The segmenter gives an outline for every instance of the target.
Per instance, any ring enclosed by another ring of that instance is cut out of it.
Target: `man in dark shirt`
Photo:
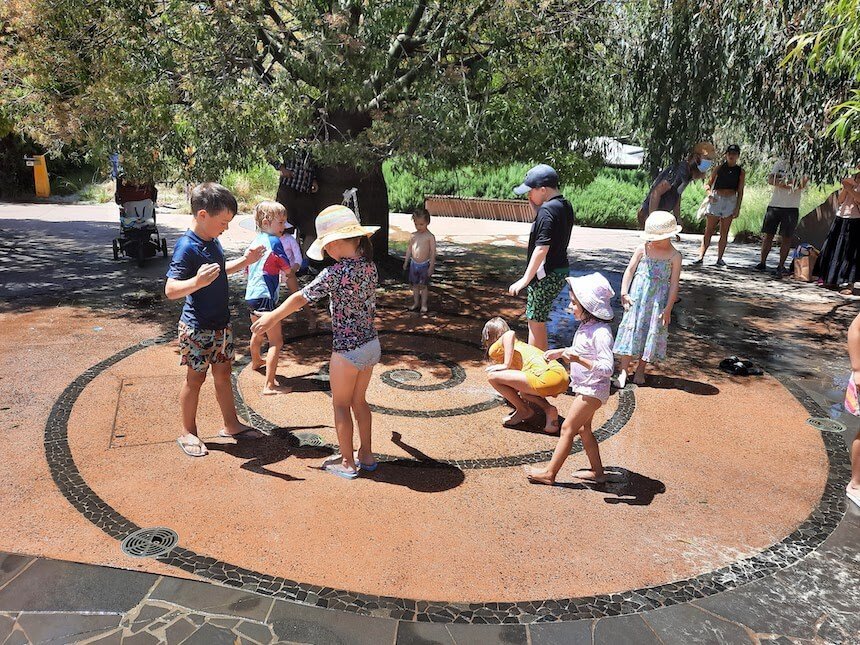
[[[567,251],[574,221],[574,214],[571,205],[559,192],[559,179],[555,170],[546,164],[539,164],[529,170],[523,183],[513,190],[518,195],[528,194],[528,200],[537,213],[529,238],[527,268],[522,278],[509,287],[509,294],[516,295],[528,286],[526,314],[529,328],[529,344],[544,350],[548,349],[546,325],[553,302],[564,286],[569,270]]]

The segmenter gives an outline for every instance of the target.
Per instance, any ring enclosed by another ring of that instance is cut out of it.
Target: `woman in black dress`
[[[812,274],[818,278],[818,284],[830,288],[838,288],[846,295],[852,294],[854,284],[860,277],[860,172],[843,180],[841,190],[839,194],[837,212]]]

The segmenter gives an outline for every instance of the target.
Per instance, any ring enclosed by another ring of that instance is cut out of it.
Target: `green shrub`
[[[243,170],[228,171],[221,179],[221,183],[231,191],[237,199],[241,211],[246,212],[251,210],[255,204],[261,201],[274,199],[277,193],[279,178],[279,172],[268,163],[260,163]]]

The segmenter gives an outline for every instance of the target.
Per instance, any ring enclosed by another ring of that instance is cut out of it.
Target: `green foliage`
[[[425,194],[443,194],[467,197],[513,198],[512,187],[520,183],[528,166],[523,163],[484,169],[469,167],[446,171],[438,171],[419,177],[392,161],[383,166],[388,186],[392,211],[410,212],[422,204]],[[562,191],[574,207],[578,225],[590,227],[621,228],[637,228],[636,214],[650,186],[648,175],[641,171],[604,168],[599,171],[591,182],[579,186],[568,184],[561,187]],[[748,179],[739,217],[733,222],[732,230],[735,235],[744,231],[756,234],[760,231],[762,218],[770,200],[773,189],[762,179]],[[705,196],[704,185],[700,180],[689,184],[683,195],[681,205],[681,221],[685,232],[703,232],[704,221],[697,218],[696,214]],[[804,192],[800,213],[805,214],[824,202],[839,184],[828,184],[819,186],[811,186]]]
[[[818,9],[824,20],[820,29],[795,36],[791,41],[791,48],[784,62],[796,65],[806,65],[810,70],[822,72],[830,76],[843,76],[853,82],[853,87],[839,93],[829,101],[836,104],[829,110],[833,120],[826,131],[837,141],[850,146],[860,144],[860,57],[860,0],[828,0]]]
[[[134,178],[201,180],[279,156],[292,146],[311,151],[319,165],[372,166],[394,154],[421,156],[434,166],[550,158],[562,167],[570,140],[591,136],[606,128],[608,97],[603,88],[608,72],[595,47],[604,41],[612,12],[588,1],[535,3],[524,0],[432,3],[389,0],[374,3],[258,0],[245,1],[128,0],[8,0],[0,19],[11,36],[0,39],[0,113],[8,112],[22,130],[51,150],[76,141],[91,150],[91,158],[105,165],[110,152],[121,151],[128,174]]]
[[[271,164],[259,163],[250,166],[243,170],[231,170],[224,174],[220,181],[236,196],[242,211],[250,211],[256,203],[265,200],[272,200],[277,193],[279,178],[279,173]]]
[[[449,169],[431,169],[426,163],[398,158],[387,162],[382,166],[388,189],[390,209],[399,212],[410,212],[423,204],[425,194],[455,195],[465,197],[514,198],[513,187],[520,184],[532,163],[518,163],[495,166],[466,166]],[[568,190],[592,182],[594,175],[590,163],[580,157],[568,154],[559,172],[564,182],[562,189]]]
[[[814,60],[817,54],[810,40],[792,41],[797,32],[826,33],[818,48],[857,62],[855,35],[841,39],[849,24],[857,24],[857,0],[829,0],[821,5],[803,0],[752,3],[745,0],[650,0],[619,5],[623,23],[629,28],[622,68],[631,70],[619,94],[625,106],[629,106],[632,121],[649,152],[648,161],[652,170],[681,158],[698,139],[711,139],[723,129],[744,134],[742,138],[769,158],[784,157],[801,173],[821,182],[841,178],[860,156],[860,140],[851,138],[849,121],[857,115],[848,104],[838,113],[846,119],[832,123],[830,106],[856,97],[857,77],[844,64],[803,64],[809,54]],[[786,53],[794,45],[796,55],[786,60]],[[715,141],[721,147],[729,141]]]

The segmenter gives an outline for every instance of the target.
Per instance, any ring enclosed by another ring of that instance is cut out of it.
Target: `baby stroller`
[[[167,240],[160,236],[156,223],[155,205],[157,197],[157,190],[154,184],[150,183],[141,184],[127,183],[121,175],[117,180],[115,200],[119,206],[120,214],[120,236],[112,241],[114,260],[119,260],[120,253],[137,261],[138,266],[143,266],[146,259],[156,256],[159,251],[167,258]]]

